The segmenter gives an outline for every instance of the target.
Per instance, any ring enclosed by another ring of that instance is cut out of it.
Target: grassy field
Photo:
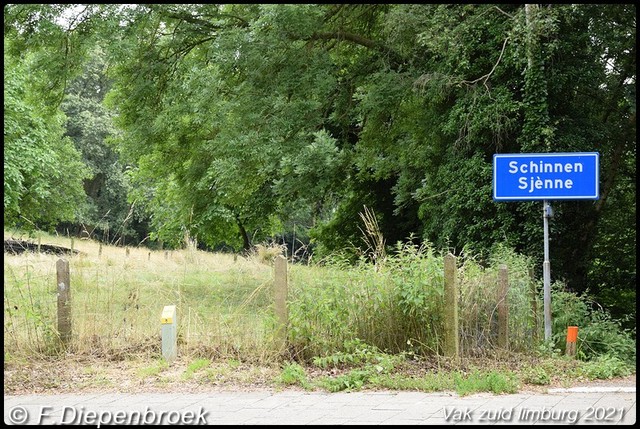
[[[79,254],[65,256],[70,266],[73,335],[68,352],[97,355],[144,352],[149,347],[157,353],[161,311],[165,305],[177,305],[179,342],[183,353],[195,353],[204,358],[225,357],[272,361],[282,352],[275,343],[275,316],[273,310],[274,270],[264,251],[245,257],[189,249],[166,251],[105,246],[90,240],[73,239],[73,247]],[[358,339],[392,353],[411,351],[422,355],[441,354],[443,321],[443,259],[427,249],[405,248],[381,269],[365,264],[349,265],[338,263],[306,265],[289,264],[289,327],[290,353],[307,360],[319,355],[343,351],[345,342]],[[56,326],[56,262],[61,256],[27,251],[19,255],[4,255],[5,353],[20,355],[26,353],[55,354],[59,344]],[[460,292],[461,346],[464,354],[483,353],[495,346],[496,290],[496,270],[483,268],[469,261],[460,268]],[[526,268],[518,261],[512,261],[510,311],[511,349],[521,350],[531,346],[533,325]],[[40,242],[72,248],[71,238],[43,236]]]
[[[333,391],[366,388],[384,388],[435,391],[439,390],[511,392],[523,386],[549,386],[591,379],[604,379],[635,374],[635,351],[635,340],[615,329],[608,319],[593,319],[592,338],[578,345],[583,357],[598,343],[608,347],[584,361],[565,357],[562,350],[541,343],[536,337],[541,327],[532,306],[540,304],[531,293],[528,259],[507,253],[497,255],[487,267],[461,257],[458,269],[461,360],[442,358],[442,258],[429,248],[401,247],[381,265],[346,264],[338,260],[314,265],[289,264],[289,347],[284,351],[277,340],[273,303],[274,269],[264,248],[247,257],[188,249],[166,251],[105,246],[90,240],[73,239],[73,248],[81,253],[62,257],[69,261],[72,310],[72,338],[67,347],[62,347],[57,332],[56,263],[61,256],[34,252],[4,255],[4,333],[5,391],[98,388],[123,389],[188,385],[192,388],[213,385],[292,386]],[[509,266],[509,350],[496,349],[496,267]],[[161,358],[161,312],[165,305],[177,305],[179,360],[170,365]],[[41,235],[41,243],[71,247],[71,238]],[[558,294],[574,312],[578,301],[572,294]],[[559,310],[554,313],[556,320],[574,322]],[[589,334],[589,327],[581,323],[581,332]],[[619,354],[611,354],[613,341]]]
[[[254,258],[236,258],[232,255],[210,253],[192,249],[173,251],[150,251],[144,248],[130,248],[128,257],[124,248],[100,245],[95,241],[74,239],[74,248],[81,254],[62,257],[69,261],[72,305],[73,336],[70,349],[73,353],[99,356],[108,354],[157,352],[162,309],[166,305],[176,305],[179,319],[179,341],[185,353],[197,348],[204,354],[232,356],[251,350],[252,357],[260,357],[268,344],[266,327],[269,323],[273,269]],[[19,255],[4,255],[5,354],[53,354],[57,345],[56,318],[56,262],[61,256],[26,252]],[[41,242],[70,247],[70,238],[46,236]]]

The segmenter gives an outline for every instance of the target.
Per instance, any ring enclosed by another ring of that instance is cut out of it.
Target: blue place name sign
[[[497,201],[542,200],[599,200],[599,154],[595,152],[583,153],[551,153],[529,154],[495,154],[493,162],[493,199]]]

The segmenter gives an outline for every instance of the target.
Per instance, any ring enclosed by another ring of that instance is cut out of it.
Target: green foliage
[[[311,385],[307,379],[306,372],[304,368],[300,365],[296,363],[287,363],[283,368],[281,373],[277,379],[277,382],[286,386],[294,385],[298,385],[304,388],[311,388]]]
[[[427,356],[441,354],[443,338],[443,259],[429,246],[397,245],[395,251],[376,267],[363,259],[354,267],[339,261],[333,262],[329,259],[324,265],[305,267],[304,271],[292,266],[289,314],[289,336],[291,343],[304,360],[314,356],[324,365],[353,363],[365,358],[368,348],[360,349],[354,354],[352,341],[357,339],[390,353],[404,352]],[[534,335],[535,325],[531,304],[532,294],[529,274],[530,260],[503,247],[496,247],[487,269],[475,261],[471,253],[459,262],[460,275],[458,279],[460,294],[458,311],[461,337],[461,352],[466,356],[481,356],[492,353],[496,345],[497,328],[496,323],[497,273],[500,265],[507,265],[509,278],[509,348],[514,351],[525,351],[537,346]],[[330,361],[319,357],[328,352]]]
[[[503,353],[491,354],[493,344],[485,342],[479,354],[492,358],[480,360],[481,368],[468,371],[435,355],[437,351],[424,346],[430,341],[440,342],[424,332],[422,342],[406,336],[405,327],[415,328],[407,319],[421,319],[420,308],[438,308],[429,300],[442,301],[438,294],[430,295],[430,276],[424,277],[414,267],[431,268],[433,278],[442,278],[438,267],[442,261],[427,247],[399,247],[398,255],[391,253],[377,271],[363,260],[360,273],[338,257],[324,267],[298,264],[290,266],[292,293],[288,308],[295,313],[289,326],[291,358],[297,361],[284,361],[280,344],[274,346],[273,300],[271,290],[273,269],[253,259],[189,250],[171,252],[168,258],[156,251],[147,259],[147,250],[132,248],[131,256],[125,259],[123,250],[104,245],[101,259],[96,259],[98,244],[84,239],[78,243],[85,255],[70,259],[74,291],[74,334],[69,352],[77,356],[147,356],[137,376],[168,381],[167,362],[158,358],[157,326],[158,302],[177,302],[182,328],[178,334],[183,356],[191,357],[181,378],[216,384],[237,380],[249,361],[282,365],[280,373],[272,379],[278,385],[335,391],[377,388],[429,391],[455,390],[464,395],[484,391],[504,394],[518,388],[518,379],[527,384],[546,385],[588,378],[610,378],[635,373],[635,341],[617,331],[619,325],[602,324],[597,334],[613,344],[612,348],[587,360],[569,358],[552,342],[543,344],[536,350],[514,334],[509,347],[523,351],[508,357],[508,370],[496,369],[495,358],[502,360]],[[55,330],[55,292],[51,290],[52,266],[57,256],[30,253],[5,257],[5,357],[15,360],[34,356],[63,358]],[[495,264],[513,266],[511,281],[516,284],[528,260],[500,246],[486,259],[491,264],[485,269],[468,255],[458,274],[463,297],[473,296],[465,288],[485,283],[476,298],[481,306],[470,310],[468,301],[460,300],[463,334],[462,362],[475,362],[469,344],[484,334],[482,324],[492,316],[495,305],[488,293],[495,284]],[[560,294],[554,288],[554,302],[567,301],[563,306],[587,320],[608,320],[587,312],[585,301],[570,293]],[[358,294],[364,279],[386,285],[368,296]],[[400,282],[394,276],[400,276],[405,282],[425,285],[424,290],[412,284],[410,294],[400,294]],[[309,302],[300,302],[300,289],[308,290]],[[513,314],[517,320],[529,309],[521,308]],[[374,301],[378,303],[375,313],[367,304]],[[318,301],[318,288],[328,291]],[[59,243],[69,239],[42,237]],[[396,344],[398,349],[382,348],[386,344]],[[472,312],[486,305],[486,312]],[[265,374],[253,372],[251,379]],[[354,319],[368,322],[354,325]],[[583,319],[565,318],[572,323]],[[467,319],[473,313],[478,319]],[[341,286],[350,281],[348,289]]]
[[[491,392],[496,394],[513,393],[518,392],[519,384],[517,376],[511,372],[502,372],[493,370],[487,371],[474,370],[468,374],[454,373],[453,377],[455,382],[455,389],[458,394],[462,396],[480,392]]]
[[[73,140],[75,146],[82,155],[83,161],[90,170],[90,176],[84,180],[84,188],[87,195],[87,211],[77,222],[77,229],[87,235],[101,238],[105,241],[115,242],[117,238],[131,234],[131,218],[130,207],[127,203],[128,182],[118,156],[112,147],[108,145],[109,138],[118,132],[113,123],[113,113],[101,103],[110,86],[106,76],[105,53],[100,49],[93,49],[82,73],[70,83],[60,108],[67,114],[66,135]]]
[[[38,69],[34,69],[34,56],[26,54],[23,60],[14,58],[6,54],[12,43],[5,38],[4,59],[5,63],[4,110],[5,114],[4,129],[4,226],[20,226],[24,229],[48,229],[62,221],[75,220],[84,210],[84,193],[81,182],[89,174],[71,140],[65,137],[63,125],[64,115],[60,112],[43,103],[39,93],[34,91],[31,81],[36,79]]]
[[[202,358],[197,358],[188,365],[183,375],[183,379],[191,379],[195,373],[202,370],[206,368],[211,364],[211,360]]]
[[[528,384],[541,385],[549,385],[551,381],[551,377],[545,368],[540,366],[535,366],[524,371],[523,376],[523,382]]]
[[[561,350],[565,349],[567,326],[578,326],[577,357],[583,360],[591,361],[603,356],[617,359],[628,364],[635,364],[636,352],[635,330],[622,329],[621,322],[612,319],[607,311],[598,306],[595,302],[586,295],[581,295],[568,291],[563,283],[557,282],[552,285],[552,306],[553,310],[552,327],[552,339],[554,347]]]
[[[290,330],[291,340],[307,357],[317,355],[325,350],[331,353],[341,350],[357,337],[380,349],[394,352],[407,349],[407,340],[414,340],[421,352],[430,353],[439,349],[437,334],[440,328],[440,300],[442,284],[437,280],[442,278],[441,268],[437,266],[439,260],[431,251],[405,248],[404,253],[388,258],[380,272],[363,260],[355,267],[320,266],[312,268],[319,274],[311,278],[295,280],[290,309]],[[435,273],[436,277],[426,277]]]
[[[554,275],[577,292],[592,291],[617,319],[629,313],[628,328],[635,322],[635,199],[636,132],[635,117],[635,4],[559,4],[555,5],[419,4],[162,4],[69,6],[16,4],[5,7],[5,43],[12,55],[31,55],[41,73],[33,75],[34,95],[52,109],[97,42],[104,47],[112,86],[107,98],[120,132],[113,140],[135,190],[128,200],[152,220],[153,237],[178,246],[186,232],[208,246],[227,245],[246,248],[273,235],[285,236],[292,224],[304,229],[322,254],[359,248],[359,215],[364,204],[379,215],[380,229],[390,244],[413,236],[442,248],[486,253],[498,242],[543,264],[539,207],[531,202],[495,203],[491,198],[491,161],[494,153],[598,151],[601,155],[601,197],[597,202],[557,201],[551,228]],[[21,213],[26,188],[42,199],[44,189],[24,180],[23,164],[31,170],[44,158],[41,143],[32,154],[16,144],[25,129],[43,129],[15,116],[22,109],[5,89],[5,135],[12,138],[14,151],[5,149],[5,205],[12,223]],[[417,291],[406,291],[406,302],[422,299]],[[33,213],[53,213],[41,206],[26,209]],[[4,81],[15,81],[7,66]],[[15,153],[27,155],[26,164]],[[108,188],[122,190],[114,181]]]
[[[149,366],[143,367],[138,369],[137,374],[142,379],[153,377],[157,377],[161,373],[169,368],[168,362],[163,358],[159,358]]]
[[[440,372],[426,372],[422,377],[408,376],[401,374],[385,374],[377,375],[371,378],[370,382],[373,386],[386,389],[399,390],[414,390],[428,392],[455,391],[455,381],[452,373],[442,371]]]
[[[513,351],[525,351],[537,346],[536,337],[536,326],[541,327],[541,300],[536,300],[538,314],[534,314],[532,302],[535,295],[532,289],[534,280],[529,276],[532,265],[531,258],[517,253],[503,245],[497,245],[492,249],[491,253],[483,257],[470,251],[463,254],[458,263],[460,275],[458,280],[460,292],[459,304],[460,344],[462,353],[471,356],[480,356],[497,346],[497,318],[498,278],[501,267],[505,266],[507,270],[508,289],[507,302],[509,310],[508,327],[509,348]]]
[[[626,376],[635,372],[635,361],[633,366],[630,365],[628,361],[623,360],[614,355],[605,354],[599,356],[593,360],[585,363],[581,366],[579,373],[591,379],[610,379],[615,377]]]
[[[353,369],[342,375],[334,377],[321,377],[318,381],[319,386],[331,392],[348,391],[360,390],[364,385],[368,383],[371,377],[372,373],[369,369]]]
[[[347,390],[357,390],[370,383],[376,384],[377,377],[387,375],[397,367],[405,357],[401,355],[391,355],[381,352],[377,347],[369,345],[358,338],[344,342],[344,351],[339,351],[329,355],[313,357],[313,364],[321,368],[353,368],[345,373],[337,376],[328,376],[320,377],[317,384],[321,387],[332,392]]]
[[[353,340],[345,340],[343,349],[327,356],[317,356],[313,358],[313,364],[321,368],[333,367],[336,368],[372,364],[378,372],[387,371],[391,369],[395,366],[392,356],[382,353],[377,347],[369,345],[357,338]]]

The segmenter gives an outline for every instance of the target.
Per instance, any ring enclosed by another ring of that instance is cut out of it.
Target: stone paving
[[[548,393],[524,393],[501,395],[486,393],[464,396],[446,392],[430,393],[403,391],[365,391],[330,393],[293,390],[229,391],[215,391],[204,393],[151,393],[147,394],[105,393],[40,395],[4,395],[4,420],[6,424],[66,424],[98,426],[112,424],[301,425],[420,425],[445,424],[636,424],[636,398],[635,387],[601,389],[550,389]]]

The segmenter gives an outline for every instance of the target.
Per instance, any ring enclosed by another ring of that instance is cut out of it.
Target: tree
[[[284,5],[280,4],[180,5],[93,6],[74,28],[91,29],[104,40],[114,86],[108,98],[122,132],[117,141],[119,153],[132,168],[133,199],[147,208],[159,237],[178,242],[186,231],[212,246],[222,242],[245,248],[290,224],[308,224],[310,236],[328,252],[360,243],[360,213],[365,205],[376,213],[382,233],[390,244],[413,236],[459,252],[468,247],[482,254],[502,243],[542,261],[540,205],[531,202],[497,203],[491,200],[491,166],[494,153],[599,151],[601,156],[600,200],[554,202],[555,216],[551,224],[552,277],[565,280],[575,291],[594,290],[604,298],[614,289],[632,296],[635,285],[635,254],[609,251],[619,236],[624,250],[635,246],[635,228],[621,212],[635,214],[635,5],[373,4]],[[14,11],[35,10],[50,21],[49,9],[31,6]],[[50,27],[34,25],[30,34],[35,38]],[[616,270],[615,282],[605,281],[605,270]],[[70,38],[71,47],[81,41]]]
[[[32,67],[37,59],[34,55],[26,55],[22,61],[7,54],[7,50],[11,48],[12,41],[5,36],[4,73],[4,226],[19,226],[27,230],[51,228],[61,221],[72,221],[79,217],[84,209],[84,194],[81,181],[87,176],[87,171],[71,141],[64,137],[64,114],[42,102],[41,94],[35,90],[32,82],[44,78]]]
[[[85,63],[82,73],[69,83],[61,108],[67,116],[66,135],[74,141],[75,146],[82,154],[83,161],[92,174],[84,180],[84,188],[87,198],[88,211],[73,226],[79,233],[114,241],[120,236],[125,236],[132,233],[127,227],[130,206],[127,202],[128,183],[124,173],[124,167],[120,162],[117,154],[108,143],[109,138],[117,134],[113,121],[113,112],[107,109],[102,102],[110,87],[110,83],[106,77],[106,64],[104,60],[104,54],[99,47],[91,51],[89,58]]]

